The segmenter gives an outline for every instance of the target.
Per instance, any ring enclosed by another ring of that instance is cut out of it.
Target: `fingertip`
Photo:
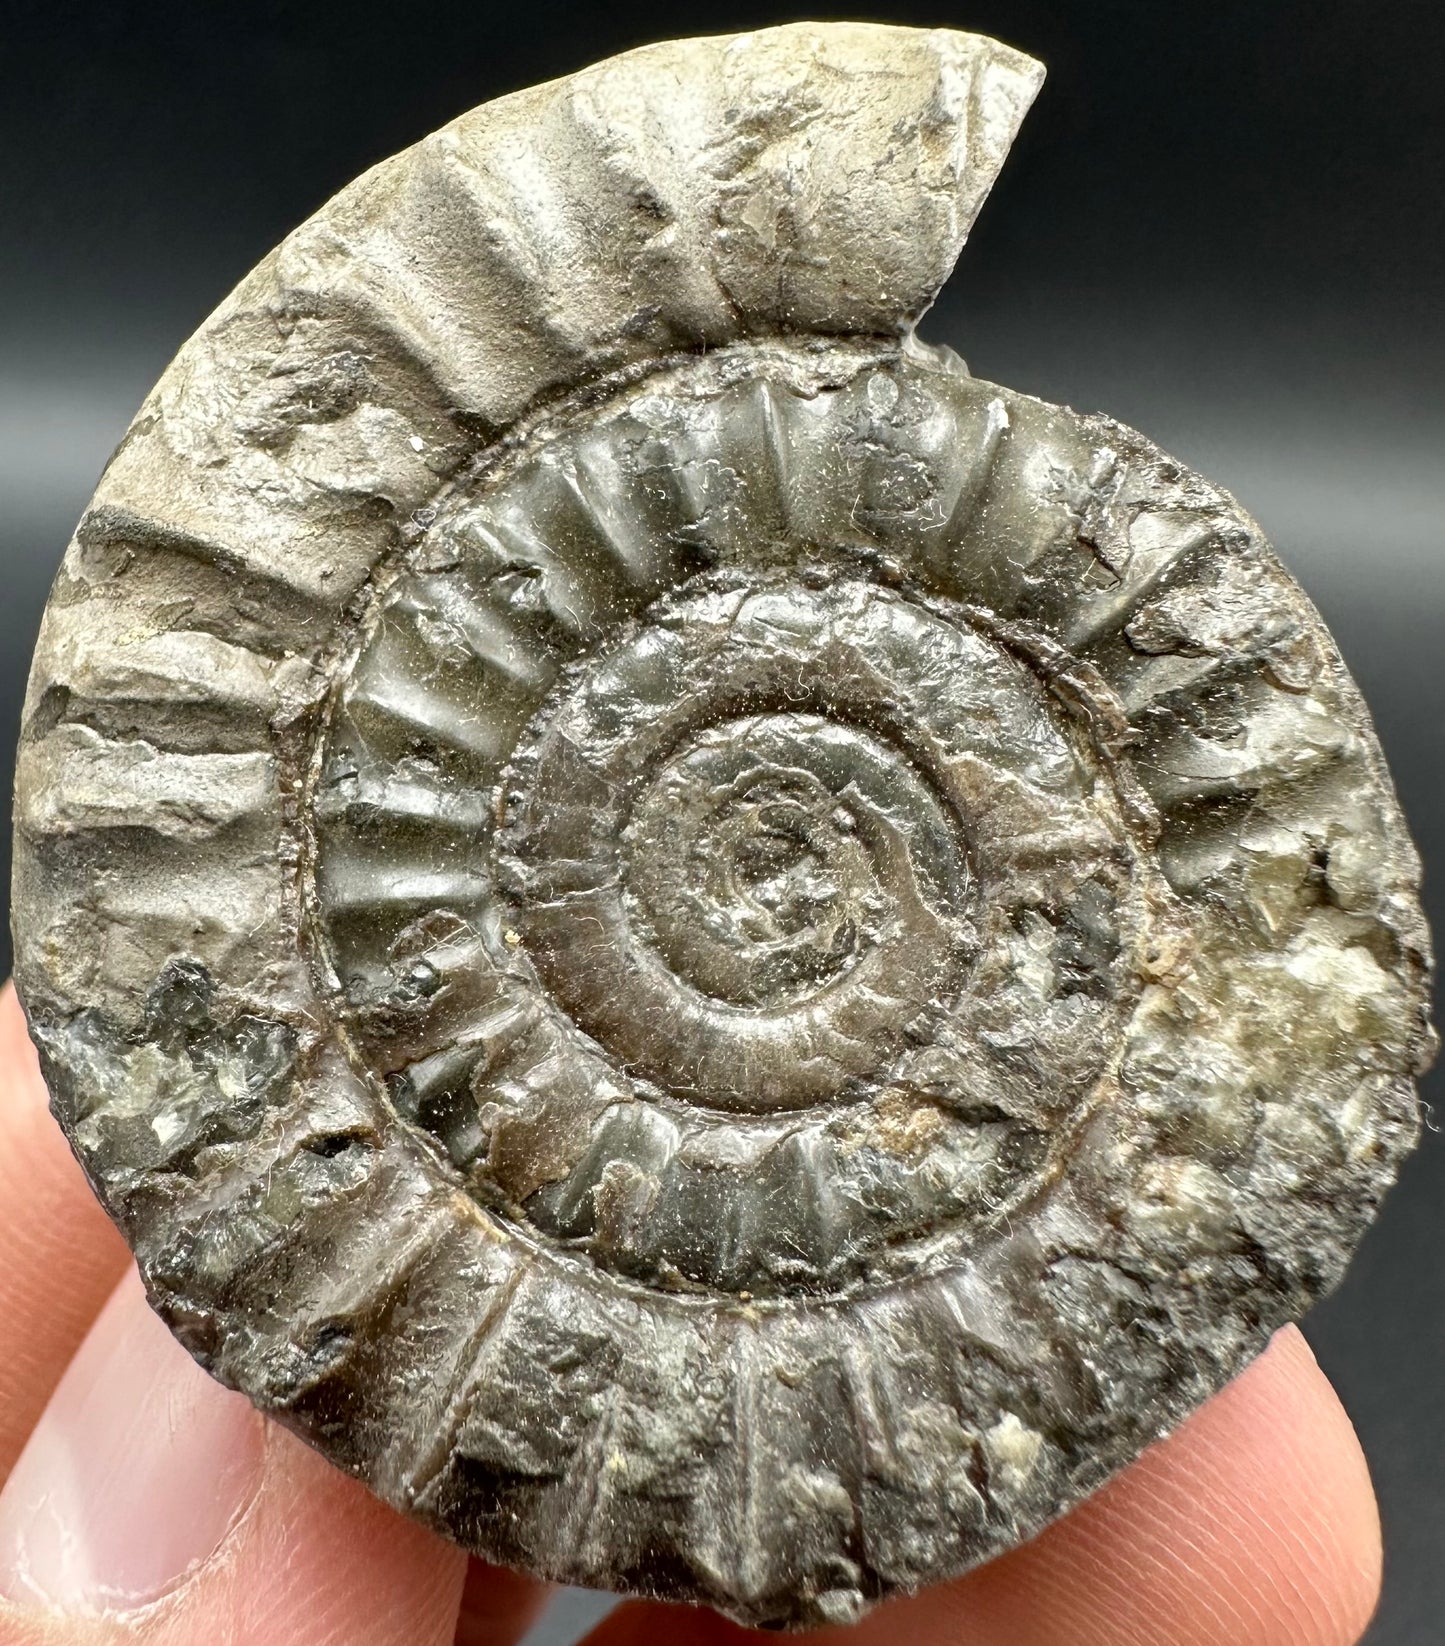
[[[61,1132],[49,1113],[47,1092],[13,984],[0,987],[0,1243],[6,1254],[0,1269],[0,1483],[7,1476],[58,1381],[129,1261],[125,1244],[94,1197]]]
[[[27,1609],[50,1609],[83,1615],[138,1610],[166,1593],[212,1556],[251,1501],[260,1484],[264,1455],[263,1421],[244,1400],[217,1388],[173,1349],[164,1328],[146,1307],[138,1278],[132,1271],[117,1289],[61,1380],[0,1496],[0,1596]]]
[[[142,1637],[149,1646],[193,1646],[196,1641],[225,1640],[229,1646],[306,1646],[345,1641],[348,1646],[452,1646],[466,1569],[466,1556],[392,1510],[197,1368],[148,1308],[133,1277],[122,1285],[77,1354],[0,1499],[0,1640],[7,1646],[38,1646],[55,1638],[116,1646]]]
[[[1238,1529],[1241,1548],[1256,1525],[1262,1529],[1287,1611],[1291,1598],[1313,1599],[1318,1637],[1321,1646],[1350,1646],[1362,1636],[1378,1606],[1383,1570],[1383,1545],[1378,1505],[1367,1461],[1352,1422],[1301,1330],[1292,1324],[1277,1333],[1263,1356],[1204,1410],[1213,1425],[1213,1455],[1217,1461],[1232,1446],[1246,1485]],[[1194,1444],[1208,1445],[1207,1433]]]
[[[473,1558],[468,1564],[454,1646],[511,1646],[522,1638],[544,1609],[552,1592],[550,1586],[516,1572]]]
[[[48,1095],[25,1015],[12,980],[7,980],[0,988],[0,1100],[7,1125],[14,1125],[48,1113]]]
[[[157,1637],[156,1646],[189,1646],[194,1638],[212,1638],[196,1626],[226,1624],[228,1646],[312,1646],[319,1641],[346,1642],[346,1646],[452,1646],[467,1569],[467,1556],[414,1521],[403,1517],[281,1427],[268,1423],[267,1465],[262,1487],[243,1529],[205,1584],[178,1600],[170,1633]]]

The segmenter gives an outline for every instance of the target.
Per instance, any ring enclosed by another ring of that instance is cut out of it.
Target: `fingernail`
[[[263,1469],[264,1422],[242,1397],[223,1389],[193,1363],[147,1306],[134,1273],[114,1293],[59,1385],[0,1495],[0,1597],[18,1604],[82,1612],[129,1611],[159,1598],[212,1558],[256,1494]]]

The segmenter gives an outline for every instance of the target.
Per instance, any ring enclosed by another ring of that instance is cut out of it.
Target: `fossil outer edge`
[[[131,426],[69,548],[46,615],[26,705],[16,804],[16,974],[62,1126],[138,1257],[153,1303],[196,1358],[393,1503],[481,1554],[559,1580],[706,1602],[749,1622],[813,1625],[957,1572],[1029,1536],[1171,1428],[1333,1283],[1417,1132],[1412,1079],[1430,1052],[1418,868],[1363,705],[1319,619],[1237,504],[1127,429],[979,382],[911,332],[948,273],[1043,71],[981,36],[845,24],[656,45],[480,108],[360,178],[272,253],[188,342]]]

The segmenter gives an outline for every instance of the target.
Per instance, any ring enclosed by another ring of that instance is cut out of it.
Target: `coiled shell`
[[[1032,1533],[1171,1426],[1333,1282],[1416,1131],[1412,1077],[1429,1047],[1417,867],[1362,705],[1315,613],[1233,501],[1125,428],[980,382],[911,333],[952,263],[1041,75],[1028,59],[983,38],[849,24],[656,46],[477,110],[359,180],[280,246],[188,343],[130,430],[70,548],[45,622],[25,718],[15,896],[19,978],[63,1125],[139,1257],[153,1300],[194,1355],[395,1503],[482,1554],[558,1579],[705,1601],[755,1623],[843,1621],[886,1594],[946,1577]]]

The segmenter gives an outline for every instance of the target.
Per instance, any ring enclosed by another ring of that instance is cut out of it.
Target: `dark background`
[[[1323,610],[1369,699],[1427,866],[1437,930],[1445,885],[1445,396],[1445,15],[1433,0],[979,0],[950,5],[917,0],[847,14],[988,31],[1045,59],[1051,75],[954,279],[923,331],[958,348],[979,376],[1124,419],[1237,493]],[[821,12],[767,4],[455,0],[338,6],[113,0],[108,6],[0,0],[0,735],[7,769],[30,647],[51,575],[103,462],[169,356],[238,278],[289,229],[359,171],[477,102],[653,38],[758,26]],[[1361,1431],[1385,1505],[1387,1594],[1370,1646],[1435,1646],[1445,1631],[1445,1143],[1429,1134],[1341,1290],[1306,1327]]]

